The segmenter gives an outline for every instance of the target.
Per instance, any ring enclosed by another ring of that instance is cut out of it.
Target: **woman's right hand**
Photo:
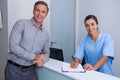
[[[79,59],[76,58],[71,62],[70,67],[73,68],[77,68],[77,67],[79,64]]]

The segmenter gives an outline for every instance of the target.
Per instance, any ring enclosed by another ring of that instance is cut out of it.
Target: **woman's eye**
[[[95,23],[91,23],[92,27],[94,24]]]

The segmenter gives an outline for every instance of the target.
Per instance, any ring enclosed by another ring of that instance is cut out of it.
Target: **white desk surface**
[[[60,74],[71,78],[75,80],[120,80],[120,78],[112,76],[102,73],[95,71],[88,71],[85,73],[77,73],[63,72],[61,71],[62,65],[62,63],[64,62],[53,59],[50,58],[48,62],[44,64],[44,67],[48,69],[52,70],[59,73]]]

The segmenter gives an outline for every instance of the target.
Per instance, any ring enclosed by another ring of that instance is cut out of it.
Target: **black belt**
[[[13,64],[13,65],[18,67],[22,69],[26,69],[31,67],[35,65],[26,66],[17,64],[18,63],[13,62],[10,60],[8,60],[8,63]]]

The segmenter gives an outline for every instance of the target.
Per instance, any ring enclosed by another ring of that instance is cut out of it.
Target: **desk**
[[[61,71],[62,63],[64,63],[64,62],[53,59],[50,58],[48,62],[44,64],[44,66],[40,68],[41,67],[37,67],[37,72],[39,80],[120,80],[120,78],[112,76],[102,73],[95,71],[88,71],[85,73],[69,73],[63,72]]]

